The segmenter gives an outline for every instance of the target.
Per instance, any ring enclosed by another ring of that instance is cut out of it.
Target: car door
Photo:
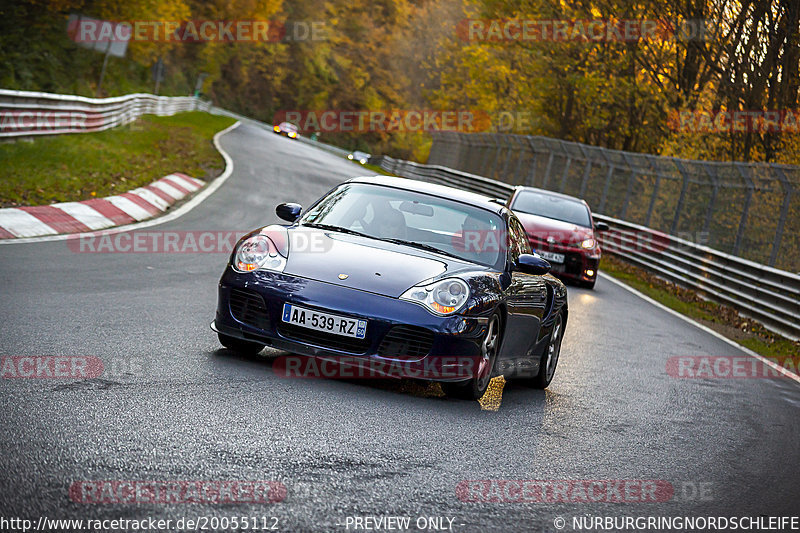
[[[530,245],[523,227],[517,218],[512,215],[509,219],[508,244],[507,248],[509,269],[511,279],[507,294],[507,321],[501,355],[501,365],[513,368],[529,368],[535,352],[541,322],[545,314],[548,301],[547,285],[542,276],[524,273],[512,268],[519,256],[524,253],[531,253]]]

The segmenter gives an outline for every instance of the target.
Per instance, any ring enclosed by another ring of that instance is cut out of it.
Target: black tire
[[[548,344],[542,356],[538,375],[531,380],[527,380],[529,385],[535,388],[544,389],[549,385],[553,378],[559,358],[564,329],[563,315],[559,314],[553,327]]]
[[[264,347],[263,344],[247,341],[233,337],[218,332],[218,337],[220,342],[225,348],[243,355],[255,355],[262,351]]]
[[[502,325],[499,314],[495,313],[491,316],[487,325],[487,333],[481,345],[482,356],[476,369],[475,376],[466,382],[442,382],[441,387],[446,396],[459,399],[476,400],[483,396],[493,375],[496,363],[498,351],[502,341]]]
[[[589,281],[584,281],[580,283],[581,288],[594,289],[596,282],[596,278],[595,280]]]

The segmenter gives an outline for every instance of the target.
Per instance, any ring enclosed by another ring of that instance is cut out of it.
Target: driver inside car
[[[491,225],[483,219],[473,216],[467,216],[462,224],[462,228],[459,245],[466,254],[473,260],[481,262],[493,262],[496,257],[499,250],[500,244],[497,233]]]
[[[374,216],[369,226],[371,234],[379,238],[398,239],[407,240],[407,227],[405,218],[402,212],[392,207],[388,203],[383,206],[373,206],[374,212]]]

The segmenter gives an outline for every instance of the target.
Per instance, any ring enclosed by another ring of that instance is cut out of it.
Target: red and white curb
[[[120,225],[106,229],[98,230],[93,230],[93,233],[112,234],[137,230],[160,225],[173,221],[188,213],[201,204],[230,178],[233,172],[234,166],[232,157],[221,147],[220,138],[240,126],[242,122],[238,121],[227,128],[215,134],[213,140],[213,144],[222,157],[225,163],[225,167],[221,175],[216,178],[185,202],[161,216],[153,217],[147,220],[130,224]],[[0,245],[15,245],[57,241],[71,239],[88,233],[72,232],[73,233],[49,234],[40,236],[30,237],[4,238],[0,235]]]
[[[95,231],[146,220],[164,212],[173,204],[206,186],[204,181],[179,173],[173,173],[146,186],[119,195],[77,202],[56,203],[51,205],[0,209],[0,238],[7,239]]]

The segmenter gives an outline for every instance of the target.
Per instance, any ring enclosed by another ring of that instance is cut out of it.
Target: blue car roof
[[[503,216],[510,212],[503,204],[495,201],[490,197],[451,187],[412,179],[388,176],[354,177],[347,182],[356,183],[365,183],[385,186],[437,196],[482,208]]]

